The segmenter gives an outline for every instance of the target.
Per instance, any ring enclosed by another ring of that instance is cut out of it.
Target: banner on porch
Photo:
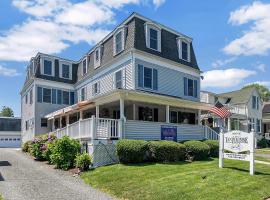
[[[248,133],[240,131],[233,131],[225,133],[224,134],[222,130],[219,138],[219,167],[223,169],[224,163],[224,159],[231,159],[236,160],[249,161],[250,163],[250,175],[254,175],[254,155],[255,139],[255,135],[253,130],[251,133]]]
[[[161,140],[164,140],[177,141],[177,126],[173,126],[163,125],[161,127]]]

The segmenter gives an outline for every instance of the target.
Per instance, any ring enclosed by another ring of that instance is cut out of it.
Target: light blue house
[[[201,125],[200,121],[201,110],[207,110],[210,105],[200,102],[200,78],[201,72],[197,64],[191,38],[167,27],[144,17],[136,13],[134,13],[117,27],[78,61],[72,61],[40,53],[32,59],[28,69],[28,76],[21,93],[22,97],[22,129],[23,139],[27,140],[38,134],[50,132],[56,132],[58,136],[67,135],[87,141],[91,144],[102,141],[113,144],[113,140],[122,138],[152,140],[160,140],[169,129],[174,136],[167,136],[176,140],[203,139],[207,137],[218,139],[216,134],[209,128]]]

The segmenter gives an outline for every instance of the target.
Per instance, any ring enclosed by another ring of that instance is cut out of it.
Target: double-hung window
[[[30,93],[30,104],[34,103],[33,102],[33,90],[31,88]]]
[[[124,50],[124,28],[121,28],[114,36],[114,55],[116,55]]]
[[[142,88],[150,89],[154,90],[158,90],[158,73],[157,69],[145,67],[142,65],[138,65],[138,86]]]
[[[121,70],[115,73],[115,88],[117,89],[121,89],[122,87],[122,71]]]
[[[253,109],[257,109],[257,97],[256,96],[252,96],[252,107]]]
[[[44,59],[43,62],[43,73],[44,75],[53,76],[53,62],[50,60]]]
[[[71,66],[68,64],[61,64],[61,78],[70,79],[71,79],[71,68],[70,70]]]
[[[25,97],[25,104],[29,103],[28,102],[28,94],[26,94]]]
[[[87,72],[87,57],[83,60],[82,65],[82,75],[85,75]]]
[[[47,103],[51,103],[51,89],[45,88],[43,88],[43,102]]]
[[[184,77],[184,94],[185,96],[189,96],[197,98],[198,96],[198,81],[196,80],[191,79]]]
[[[177,39],[177,43],[178,49],[179,59],[189,62],[190,62],[191,55],[190,54],[191,39],[187,38],[180,37],[178,38]]]
[[[62,90],[57,90],[57,104],[62,104]]]
[[[96,82],[93,86],[93,94],[96,95],[100,93],[100,82]]]
[[[94,52],[94,68],[98,68],[100,66],[101,60],[101,47],[98,47]]]
[[[81,101],[87,100],[86,99],[86,94],[85,96],[86,92],[85,88],[81,88],[81,89],[80,93],[81,91],[80,98],[81,96]]]
[[[145,26],[145,32],[146,44],[147,48],[149,48],[153,50],[161,52],[161,29],[157,26],[153,24],[146,23]]]

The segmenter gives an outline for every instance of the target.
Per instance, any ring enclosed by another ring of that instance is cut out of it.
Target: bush
[[[183,144],[185,145],[188,158],[188,159],[193,160],[203,160],[209,157],[210,147],[206,144],[200,141],[188,141]]]
[[[120,162],[125,163],[140,163],[147,160],[148,144],[148,142],[141,140],[120,140],[117,144],[116,146],[117,150],[117,154],[119,158]]]
[[[22,147],[22,151],[25,152],[30,152],[31,144],[32,146],[32,141],[28,141],[24,143]]]
[[[31,147],[30,154],[38,160],[43,160],[42,151],[44,147],[44,143],[37,141],[35,142],[31,145]]]
[[[90,165],[91,165],[91,158],[89,154],[88,153],[84,153],[82,154],[78,154],[75,159],[76,167],[80,168],[83,171],[88,170]]]
[[[49,141],[45,143],[45,145],[44,149],[42,153],[42,157],[46,160],[51,164],[52,164],[51,158],[50,157],[52,153],[52,149],[54,148],[55,144],[55,142],[53,141]]]
[[[268,146],[268,140],[264,138],[263,138],[257,142],[257,146],[260,148],[267,148]]]
[[[185,158],[185,146],[182,144],[176,142],[170,141],[152,141],[154,142],[149,142],[149,145],[150,157],[152,161],[163,162],[169,161],[173,161],[184,160]]]
[[[72,139],[67,136],[64,136],[64,137],[55,141],[54,144],[53,148],[51,149],[51,153],[50,158],[51,162],[57,166],[55,167],[66,170],[74,166],[74,161],[76,156],[80,151],[81,146],[80,145],[79,141]]]
[[[204,143],[208,145],[210,149],[210,156],[213,157],[218,157],[219,155],[219,141],[215,140],[205,140]]]

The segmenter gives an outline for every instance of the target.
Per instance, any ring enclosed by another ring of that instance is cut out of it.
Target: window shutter
[[[153,69],[153,90],[158,90],[158,71],[155,69]]]
[[[52,89],[52,104],[56,104],[56,89]]]
[[[184,95],[187,96],[188,94],[188,80],[185,76],[184,78]]]
[[[138,65],[138,85],[139,87],[143,87],[143,65]]]
[[[62,91],[61,90],[57,90],[57,104],[62,104]]]
[[[196,80],[194,80],[194,97],[197,98],[198,96],[198,81]]]
[[[37,101],[41,103],[42,103],[42,88],[40,87],[37,88],[38,92],[37,91],[38,95]]]

